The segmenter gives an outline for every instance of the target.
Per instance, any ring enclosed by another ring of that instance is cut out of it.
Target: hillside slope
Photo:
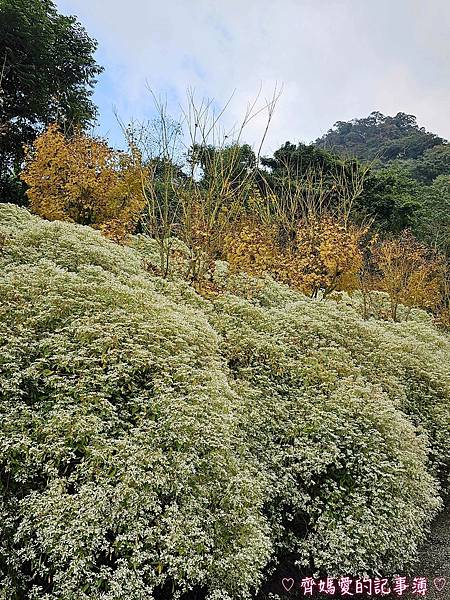
[[[329,574],[396,573],[411,564],[447,489],[450,464],[450,339],[421,312],[405,324],[363,320],[353,302],[314,301],[271,280],[228,275],[225,263],[218,263],[215,278],[221,292],[205,300],[182,279],[162,280],[144,268],[152,242],[132,248],[115,245],[90,228],[42,220],[15,206],[0,204],[0,460],[1,478],[0,599],[199,599],[221,600],[254,598],[263,582],[287,564],[304,573]]]
[[[337,154],[356,156],[361,160],[368,161],[379,159],[383,164],[398,159],[420,159],[425,153],[433,148],[438,147],[445,150],[446,140],[418,126],[415,116],[400,112],[394,116],[387,116],[375,111],[365,118],[355,119],[347,122],[339,121],[324,135],[315,141],[316,145],[322,148],[333,149]]]

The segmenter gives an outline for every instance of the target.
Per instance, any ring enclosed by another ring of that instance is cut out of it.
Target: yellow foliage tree
[[[118,241],[133,229],[145,204],[145,198],[142,191],[140,174],[131,157],[125,153],[113,150],[101,139],[88,136],[79,130],[69,138],[65,137],[56,124],[52,124],[35,141],[34,145],[26,150],[26,163],[21,177],[28,186],[27,193],[32,211],[49,220],[64,220],[92,226],[103,231],[107,235]]]
[[[373,260],[379,276],[375,278],[375,286],[389,294],[391,305],[391,316],[393,320],[397,320],[398,304],[403,304],[409,307],[417,307],[435,309],[442,303],[442,283],[445,278],[445,263],[442,257],[433,252],[427,247],[416,240],[409,231],[405,231],[399,238],[382,241],[373,251]]]
[[[259,276],[267,273],[277,277],[283,268],[284,256],[277,246],[276,241],[276,230],[274,226],[264,225],[254,220],[248,218],[242,220],[240,224],[236,224],[234,230],[229,232],[225,237],[224,241],[225,257],[233,271],[243,271],[252,275]]]
[[[357,276],[362,266],[363,258],[360,246],[362,238],[368,230],[345,222],[329,215],[323,215],[303,219],[298,225],[295,238],[293,242],[286,252],[284,280],[291,285],[300,289],[305,293],[315,297],[321,289],[325,296],[336,290],[342,290],[351,291],[358,286]]]
[[[280,242],[280,230],[275,224],[265,225],[248,220],[225,238],[226,251],[225,256],[234,270],[242,270],[255,275],[267,273],[301,290],[306,294],[316,296],[321,289],[325,295],[335,290],[351,290],[356,288],[358,283],[357,276],[362,264],[362,253],[359,244],[366,230],[340,221],[330,216],[323,216],[300,221],[295,238],[287,247]]]

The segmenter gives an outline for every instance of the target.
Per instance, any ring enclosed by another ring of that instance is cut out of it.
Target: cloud
[[[322,134],[336,121],[365,116],[375,109],[389,115],[402,111],[417,115],[419,124],[445,137],[450,138],[450,123],[447,116],[450,96],[450,80],[448,76],[449,54],[450,3],[446,0],[379,0],[373,3],[354,0],[249,0],[172,0],[164,2],[152,0],[109,0],[107,5],[101,0],[59,0],[58,5],[62,12],[76,14],[92,36],[99,40],[99,61],[107,70],[101,78],[96,95],[101,111],[101,127],[117,133],[111,109],[114,104],[123,118],[152,116],[152,104],[146,83],[157,93],[166,94],[171,108],[176,113],[178,103],[184,100],[186,87],[195,88],[198,97],[213,97],[222,106],[235,90],[227,112],[227,125],[240,120],[248,102],[254,98],[261,86],[261,100],[272,95],[274,86],[284,84],[264,150],[271,152],[288,139],[293,142],[313,140]],[[265,121],[260,117],[249,125],[244,138],[257,145]]]

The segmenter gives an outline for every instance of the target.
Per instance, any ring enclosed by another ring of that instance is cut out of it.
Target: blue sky
[[[373,109],[392,115],[400,111],[415,114],[420,125],[450,139],[450,0],[245,0],[107,0],[60,0],[56,2],[61,13],[75,14],[98,44],[97,61],[106,68],[98,82],[94,99],[100,110],[97,132],[110,138],[113,144],[121,144],[121,134],[114,115],[115,108],[122,120],[152,118],[153,104],[148,88],[167,100],[169,112],[177,119],[185,102],[187,87],[194,88],[198,98],[213,98],[220,107],[233,95],[224,118],[226,127],[241,121],[247,105],[261,91],[259,106],[272,94],[275,86],[283,87],[263,150],[267,155],[287,140],[309,142],[323,134],[335,121],[367,116]],[[245,141],[258,145],[266,118],[262,114],[251,122],[244,132]]]

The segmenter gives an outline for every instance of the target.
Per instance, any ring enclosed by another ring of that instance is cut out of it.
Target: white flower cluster
[[[65,223],[43,221],[16,207],[0,204],[0,494],[0,599],[117,600],[186,599],[231,600],[251,598],[283,557],[294,555],[299,564],[327,574],[396,572],[411,561],[439,505],[440,486],[447,485],[450,460],[450,338],[420,318],[404,324],[362,320],[356,308],[345,303],[312,301],[276,282],[228,275],[225,264],[219,265],[223,292],[213,301],[202,300],[182,279],[162,280],[142,268],[144,239],[130,249],[115,245],[91,229]]]

